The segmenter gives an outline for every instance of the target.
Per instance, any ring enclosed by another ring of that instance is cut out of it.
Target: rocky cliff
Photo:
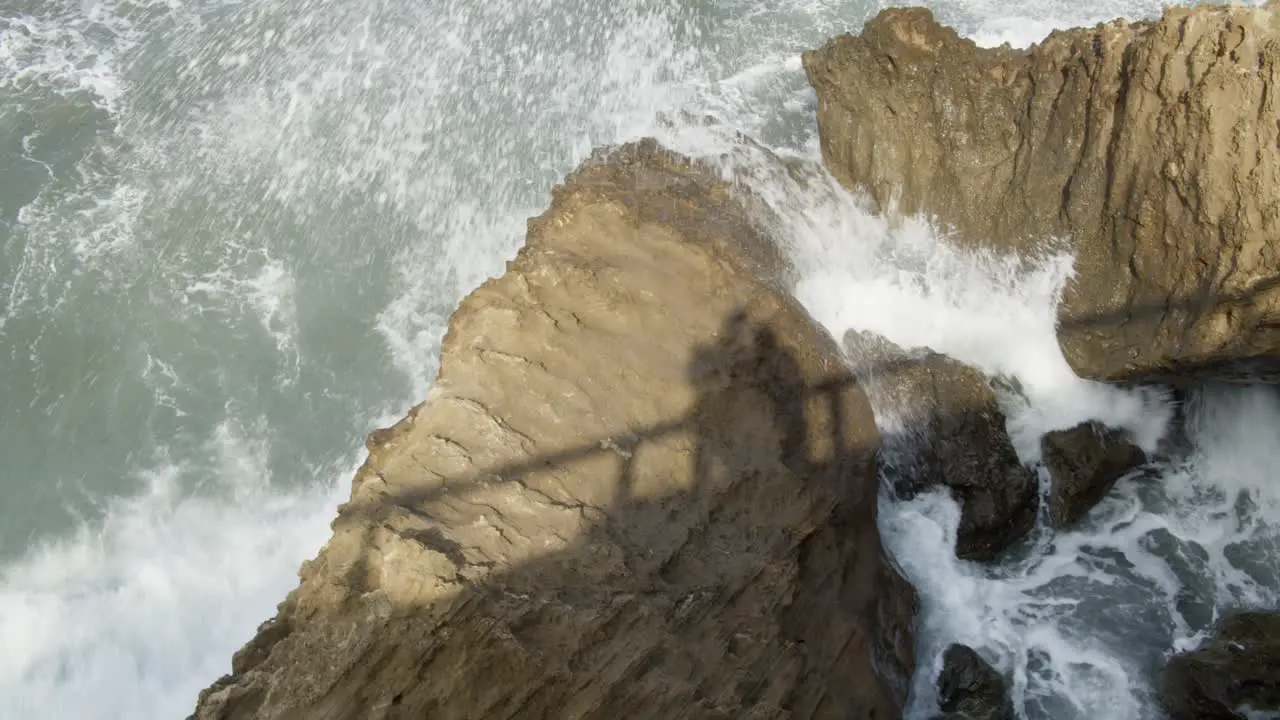
[[[1198,648],[1173,657],[1159,678],[1163,703],[1172,720],[1239,720],[1280,716],[1280,612],[1244,612],[1226,616]]]
[[[479,287],[458,307],[443,344],[439,377],[428,399],[394,427],[373,434],[368,456],[324,550],[301,570],[301,584],[233,661],[233,672],[202,694],[195,716],[203,720],[253,718],[656,718],[886,718],[899,716],[910,671],[914,593],[886,560],[875,525],[878,436],[869,405],[844,366],[838,348],[778,286],[784,265],[718,177],[646,142],[595,156],[555,191],[551,210],[530,222],[527,243],[504,275]]]
[[[1242,368],[1275,374],[1280,367],[1280,63],[1280,2],[1262,7],[1168,8],[1157,22],[1114,23],[1055,33],[1030,50],[982,49],[938,24],[927,9],[888,10],[869,22],[860,36],[843,35],[804,56],[804,67],[817,93],[822,149],[828,168],[847,186],[864,189],[884,210],[930,214],[965,243],[1030,253],[1057,239],[1076,253],[1076,275],[1060,305],[1060,340],[1069,362],[1082,375],[1105,379],[1205,373],[1221,376]]]
[[[555,190],[551,209],[530,222],[527,243],[505,273],[468,295],[451,320],[432,394],[400,423],[370,436],[368,457],[321,553],[302,568],[300,585],[233,661],[232,672],[201,694],[194,717],[203,720],[263,718],[886,718],[900,716],[912,668],[914,593],[885,556],[876,526],[878,432],[843,352],[787,295],[787,265],[719,175],[645,142],[597,154]],[[803,59],[818,96],[823,155],[835,175],[893,212],[930,212],[969,244],[1029,253],[1059,240],[1076,250],[1078,274],[1062,302],[1060,337],[1070,363],[1084,375],[1109,379],[1250,369],[1280,372],[1280,124],[1275,96],[1280,25],[1269,8],[1169,9],[1159,21],[1056,33],[1029,51],[978,49],[919,10],[886,10],[859,37],[841,36]],[[939,444],[922,452],[910,492],[940,484],[964,505],[962,556],[990,559],[1033,526],[1038,497],[1033,478],[1012,452],[992,390],[978,372],[941,357],[864,347],[856,359],[899,374],[888,393],[922,409],[921,428]],[[1102,429],[1085,426],[1049,440],[1055,482],[1049,513],[1063,524],[1079,516],[1141,457]],[[945,679],[944,701],[960,708],[976,698],[997,715],[1007,709],[990,671],[972,654]]]

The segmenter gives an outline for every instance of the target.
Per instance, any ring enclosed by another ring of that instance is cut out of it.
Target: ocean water
[[[1069,255],[997,259],[960,254],[922,224],[890,227],[818,169],[814,103],[798,55],[838,32],[857,29],[882,6],[846,0],[677,0],[496,2],[363,0],[0,0],[0,515],[0,716],[28,718],[185,718],[199,690],[229,669],[231,655],[295,584],[298,564],[318,550],[363,453],[361,438],[426,396],[449,314],[468,290],[500,271],[522,242],[525,220],[546,208],[550,187],[596,146],[652,135],[689,154],[716,157],[766,201],[768,216],[801,271],[795,295],[837,336],[851,328],[879,331],[903,345],[927,345],[1016,381],[1022,392],[1005,397],[1017,446],[1033,462],[1040,432],[1095,417],[1130,428],[1150,447],[1159,443],[1176,408],[1161,392],[1123,393],[1075,379],[1058,352],[1052,328],[1054,302],[1072,267]],[[956,639],[978,648],[1013,678],[1016,703],[1027,718],[1155,718],[1146,684],[1150,670],[1170,649],[1189,646],[1227,608],[1280,605],[1280,488],[1271,478],[1280,445],[1280,397],[1273,388],[1208,388],[1184,403],[1188,439],[1182,451],[1128,480],[1075,531],[1035,536],[1017,557],[995,568],[952,559],[957,510],[934,494],[882,507],[882,530],[924,599],[915,713],[926,712],[937,650]],[[1034,42],[1053,28],[1159,13],[1159,2],[947,0],[930,4],[941,18],[982,44]],[[730,142],[735,129],[811,167],[806,191],[759,154]],[[877,419],[891,437],[903,427],[902,409],[878,402]],[[718,117],[720,126],[663,122],[681,112]]]

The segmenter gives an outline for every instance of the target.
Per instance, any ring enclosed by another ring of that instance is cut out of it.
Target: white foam
[[[333,507],[346,494],[351,465],[329,468],[330,481],[302,492],[271,489],[265,444],[227,426],[220,427],[210,449],[222,465],[217,477],[234,490],[231,499],[191,497],[182,491],[182,477],[199,469],[164,463],[139,474],[147,490],[136,497],[111,501],[103,527],[82,527],[75,535],[33,547],[22,563],[0,569],[0,636],[6,651],[0,655],[0,693],[14,717],[103,718],[181,717],[190,712],[197,691],[228,669],[228,659],[271,607],[295,585],[297,565],[325,540]]]
[[[922,596],[920,652],[925,664],[916,680],[915,715],[930,712],[937,654],[953,641],[982,649],[1012,678],[1015,700],[1032,717],[1130,718],[1155,716],[1146,690],[1153,659],[1196,636],[1206,626],[1193,604],[1209,604],[1211,613],[1232,605],[1273,606],[1277,598],[1265,581],[1277,577],[1276,561],[1264,552],[1274,541],[1275,491],[1263,489],[1277,460],[1277,396],[1269,389],[1235,390],[1208,393],[1190,406],[1190,436],[1197,449],[1191,462],[1165,467],[1160,484],[1137,479],[1127,481],[1076,530],[1041,536],[1029,556],[992,568],[957,561],[953,552],[959,516],[954,502],[935,493],[881,507],[885,539]],[[1174,410],[1164,393],[1121,390],[1078,379],[1063,359],[1054,332],[1057,297],[1070,272],[1070,256],[1047,252],[1031,258],[1008,258],[958,250],[919,219],[890,223],[866,210],[861,199],[847,194],[817,170],[799,190],[784,173],[755,173],[783,186],[753,188],[765,197],[789,241],[801,274],[795,295],[836,338],[851,330],[874,331],[903,346],[926,346],[1015,381],[1022,394],[1005,398],[1011,431],[1024,461],[1038,461],[1038,439],[1045,431],[1092,419],[1130,429],[1149,451],[1163,435]],[[1178,556],[1190,548],[1208,555],[1197,571],[1211,590],[1190,588]],[[885,406],[881,398],[876,418],[887,433],[903,426],[897,415],[908,409]],[[1108,617],[1107,608],[1136,615],[1127,621]],[[1239,557],[1248,557],[1252,571],[1239,568]],[[1254,505],[1241,511],[1242,494]]]
[[[392,242],[400,274],[374,323],[388,349],[378,382],[408,378],[413,390],[401,406],[423,398],[434,372],[439,338],[458,297],[500,269],[519,243],[525,218],[546,206],[546,189],[596,145],[653,133],[686,153],[723,157],[725,172],[759,192],[766,221],[791,244],[803,275],[796,293],[833,334],[851,328],[877,331],[904,345],[926,345],[1020,382],[1026,397],[1010,406],[1021,453],[1033,459],[1038,432],[1093,417],[1131,428],[1148,444],[1164,426],[1163,402],[1084,383],[1071,375],[1053,340],[1053,305],[1071,264],[1062,253],[1021,260],[961,254],[920,222],[891,225],[816,169],[811,92],[804,83],[796,51],[865,19],[865,7],[823,1],[740,8],[701,25],[661,2],[488,4],[452,0],[419,4],[298,1],[261,4],[156,2],[122,13],[109,2],[6,24],[0,36],[0,84],[38,76],[66,92],[88,92],[97,107],[136,131],[130,160],[186,168],[171,186],[134,191],[113,160],[85,197],[103,212],[67,226],[52,200],[27,212],[26,227],[60,233],[88,265],[133,249],[140,258],[177,264],[164,277],[238,312],[270,334],[281,362],[297,368],[300,302],[293,256],[265,251],[267,240],[232,234],[207,247],[135,248],[133,222],[144,207],[161,207],[191,191],[261,187],[263,205],[308,229],[351,208],[378,208],[346,256],[353,268]],[[109,500],[104,522],[42,544],[0,570],[0,691],[21,718],[172,717],[189,713],[196,692],[228,669],[230,655],[295,584],[296,566],[319,547],[358,453],[318,469],[319,482],[301,489],[272,484],[271,427],[227,416],[193,456],[160,454],[136,472],[137,495]],[[930,494],[881,512],[889,542],[923,595],[923,648],[960,640],[983,650],[1013,675],[1019,701],[1052,694],[1098,718],[1142,716],[1131,664],[1070,625],[1084,592],[1048,590],[1063,579],[1130,585],[1100,567],[1096,547],[1121,550],[1162,608],[1187,584],[1168,556],[1143,545],[1156,530],[1210,548],[1205,563],[1214,601],[1276,602],[1266,582],[1225,560],[1239,543],[1266,537],[1275,502],[1253,478],[1273,463],[1275,404],[1228,393],[1205,398],[1196,460],[1165,473],[1174,499],[1212,497],[1203,514],[1166,513],[1140,494],[1151,487],[1129,482],[1077,532],[1061,534],[1032,561],[995,570],[957,562],[952,553],[959,511],[949,499]],[[972,30],[985,42],[1041,38],[1051,17],[1068,24],[1110,9],[1032,6],[1010,21],[1002,4],[960,6],[982,20]],[[144,377],[179,416],[183,368],[161,348],[148,348]],[[168,87],[126,81],[121,65],[142,38],[156,42]],[[733,140],[733,130],[779,139],[777,152],[811,164],[802,189],[770,158]],[[53,254],[29,258],[7,301],[10,310],[41,295]],[[718,114],[724,125],[655,125],[654,114],[681,109]],[[1194,637],[1200,625],[1178,617],[1171,624],[1172,644]],[[1258,506],[1240,524],[1231,511],[1245,490]],[[926,671],[916,680],[921,711],[930,701]],[[91,25],[113,39],[104,50],[89,38]],[[159,18],[154,27],[128,25],[125,16]],[[878,417],[891,424],[895,408],[877,407]],[[184,265],[184,252],[213,259]],[[1082,674],[1077,660],[1099,669]]]
[[[1225,606],[1280,608],[1280,558],[1274,551],[1280,541],[1280,490],[1273,479],[1280,460],[1280,394],[1273,385],[1250,388],[1214,387],[1202,391],[1189,405],[1190,418],[1188,432],[1196,449],[1187,464],[1164,477],[1170,508],[1165,516],[1169,532],[1203,549],[1208,555],[1219,604]],[[1241,565],[1241,557],[1248,556],[1249,563]]]
[[[1045,249],[1030,257],[1002,257],[988,252],[964,251],[952,246],[927,223],[914,217],[891,222],[867,209],[868,202],[843,190],[811,157],[801,185],[777,161],[737,144],[722,131],[717,142],[707,136],[715,130],[702,130],[694,142],[673,142],[684,149],[695,144],[730,153],[727,162],[750,168],[726,171],[751,184],[754,193],[767,204],[773,229],[790,247],[800,278],[794,293],[818,322],[839,339],[849,330],[873,331],[905,347],[930,347],[994,375],[1017,379],[1021,408],[1010,428],[1025,460],[1038,460],[1038,438],[1044,432],[1094,420],[1129,429],[1144,448],[1153,449],[1164,432],[1172,409],[1160,393],[1125,391],[1078,378],[1067,363],[1056,340],[1056,301],[1071,272],[1071,256]]]
[[[1049,19],[1026,17],[1005,17],[990,20],[969,36],[978,46],[992,48],[1007,44],[1015,48],[1026,48],[1041,41],[1055,29],[1065,26],[1059,21]]]
[[[1119,19],[1131,22],[1158,16],[1165,6],[1195,4],[1181,1],[1167,2],[1147,0],[1112,0],[1108,2],[1072,2],[1061,0],[1027,0],[1014,7],[996,0],[938,0],[930,5],[943,22],[953,23],[961,33],[982,47],[995,47],[1007,43],[1014,48],[1026,48],[1041,41],[1054,30],[1076,27],[1091,27]]]
[[[954,501],[933,493],[905,503],[882,505],[882,520],[887,542],[922,595],[922,657],[934,659],[952,641],[981,649],[1013,679],[1015,700],[1033,717],[1127,718],[1159,716],[1147,696],[1147,675],[1163,653],[1194,647],[1218,615],[1240,607],[1275,608],[1280,604],[1280,559],[1274,551],[1278,536],[1271,475],[1276,462],[1277,404],[1273,388],[1221,388],[1207,392],[1191,408],[1192,441],[1196,449],[1190,462],[1166,468],[1157,481],[1125,481],[1077,529],[1057,534],[1031,557],[995,568],[957,561],[952,553],[959,516]],[[935,666],[917,677],[915,712],[924,715],[931,706]],[[1241,506],[1242,495],[1262,500]]]

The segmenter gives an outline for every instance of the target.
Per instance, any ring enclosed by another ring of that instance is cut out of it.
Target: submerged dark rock
[[[1038,507],[1038,483],[1035,473],[1021,462],[1007,432],[1005,418],[989,380],[981,371],[938,353],[925,350],[906,351],[876,334],[846,333],[845,345],[861,375],[874,385],[874,392],[887,394],[886,401],[901,409],[913,434],[910,443],[915,461],[900,471],[896,491],[906,498],[933,487],[945,486],[960,503],[962,513],[955,554],[964,559],[989,561],[1033,529]]]
[[[937,720],[1013,720],[1016,716],[1003,678],[995,668],[970,647],[954,643],[944,652],[942,669],[937,680],[938,705],[942,713]]]
[[[1047,433],[1041,440],[1042,457],[1050,477],[1050,487],[1047,512],[1050,524],[1059,529],[1077,522],[1104,497],[1121,477],[1146,462],[1145,453],[1131,442],[1126,432],[1088,421],[1070,429]]]
[[[869,404],[833,342],[783,290],[786,265],[721,176],[645,142],[595,156],[555,190],[551,209],[529,223],[528,242],[503,275],[473,291],[451,318],[432,395],[394,427],[376,433],[327,544],[300,572],[300,583],[232,663],[231,673],[200,694],[195,718],[627,718],[663,720],[750,718],[888,718],[900,716],[912,667],[914,592],[886,556],[876,526],[878,434]],[[919,10],[886,10],[857,38],[844,35],[803,59],[818,96],[822,150],[829,169],[847,186],[865,188],[881,207],[932,213],[967,243],[1025,252],[1050,235],[1074,244],[1078,274],[1060,307],[1061,339],[1068,361],[1082,375],[1109,380],[1225,367],[1280,368],[1280,280],[1274,239],[1280,235],[1280,124],[1275,122],[1280,43],[1275,0],[1266,8],[1171,8],[1158,23],[1115,23],[1055,34],[1031,51],[981,50]],[[899,491],[946,486],[964,506],[957,554],[990,560],[1033,527],[1037,510],[1036,476],[1017,459],[990,385],[980,372],[934,353],[911,353],[869,339],[861,352],[918,414],[914,426],[929,442]],[[1175,717],[1235,717],[1241,702],[1263,708],[1276,699],[1275,616],[1226,625],[1221,638],[1169,662],[1164,693]],[[956,713],[979,699],[994,707],[998,675],[960,650],[940,690]]]
[[[1198,649],[1174,656],[1164,669],[1159,685],[1160,699],[1173,720],[1246,720],[1248,710],[1256,716],[1280,717],[1280,612],[1246,612],[1229,617],[1223,621],[1215,634]]]

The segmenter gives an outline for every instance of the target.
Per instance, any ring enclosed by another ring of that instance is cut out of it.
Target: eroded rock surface
[[[875,525],[877,430],[866,398],[847,372],[837,347],[775,284],[783,268],[769,241],[756,233],[724,182],[647,142],[591,159],[555,191],[552,209],[530,222],[527,243],[503,276],[485,283],[460,304],[444,341],[438,380],[428,399],[394,427],[372,434],[367,459],[319,557],[304,566],[298,587],[234,661],[233,672],[202,694],[195,716],[201,720],[255,718],[635,718],[886,718],[899,717],[911,669],[914,592],[886,560]]]
[[[1050,524],[1059,528],[1066,527],[1077,522],[1106,495],[1120,478],[1146,462],[1145,453],[1132,443],[1125,431],[1107,427],[1097,422],[1088,422],[1069,429],[1047,433],[1041,440],[1042,457],[1050,477],[1050,487],[1047,510]]]
[[[1173,720],[1244,720],[1249,717],[1280,717],[1280,612],[1247,612],[1229,617],[1223,622],[1214,636],[1198,649],[1178,655],[1170,660],[1161,679],[1161,699]]]
[[[1055,33],[1030,50],[982,49],[941,25],[924,9],[886,10],[868,23],[860,36],[843,35],[804,56],[804,67],[816,91],[823,156],[830,170],[848,187],[865,189],[881,207],[933,215],[966,243],[1028,253],[1053,236],[1075,249],[1077,274],[1060,305],[1060,340],[1069,361],[1079,374],[1103,380],[1196,372],[1217,377],[1242,370],[1274,374],[1280,364],[1280,28],[1280,5],[1274,0],[1264,7],[1169,7],[1157,22],[1113,23]]]
[[[955,554],[963,559],[990,560],[1034,528],[1038,505],[1038,485],[1035,473],[1021,462],[1007,432],[1005,419],[989,380],[981,371],[941,354],[922,349],[908,351],[872,333],[849,332],[843,341],[861,377],[867,378],[873,392],[883,393],[888,407],[900,408],[905,429],[911,434],[904,444],[904,465],[895,473],[899,480],[897,491],[907,497],[940,484],[950,490],[962,507]]]

